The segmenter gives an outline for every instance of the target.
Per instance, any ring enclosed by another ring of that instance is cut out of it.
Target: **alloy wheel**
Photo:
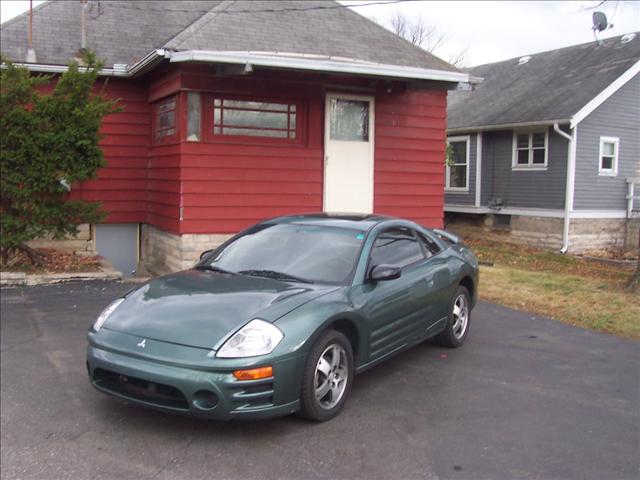
[[[314,377],[314,384],[315,396],[319,406],[324,410],[328,410],[334,407],[339,402],[343,395],[348,382],[348,372],[347,355],[345,349],[341,346],[337,344],[330,344],[324,351],[320,357],[316,366]]]

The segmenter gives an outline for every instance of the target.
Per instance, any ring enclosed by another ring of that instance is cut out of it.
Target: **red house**
[[[103,147],[108,167],[100,171],[98,179],[73,186],[72,194],[83,199],[101,201],[109,214],[105,224],[87,227],[85,243],[127,273],[139,262],[153,274],[189,267],[200,252],[213,247],[240,230],[260,220],[278,215],[316,211],[369,212],[402,216],[430,226],[442,226],[447,91],[470,79],[465,74],[334,1],[173,1],[47,2],[33,10],[33,52],[28,56],[29,13],[1,25],[1,52],[35,72],[62,72],[83,44],[106,62],[101,81],[109,95],[119,99],[124,110],[105,119]]]

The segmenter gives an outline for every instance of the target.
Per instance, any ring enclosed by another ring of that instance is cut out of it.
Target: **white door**
[[[374,144],[373,146],[374,104],[373,97],[333,94],[326,96],[325,117],[325,157],[324,180],[324,212],[373,213]]]

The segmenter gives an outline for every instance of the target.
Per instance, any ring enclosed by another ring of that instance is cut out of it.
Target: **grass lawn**
[[[466,243],[472,248],[482,262],[491,262],[494,266],[481,266],[480,287],[479,294],[481,299],[542,315],[579,326],[632,338],[640,339],[640,293],[626,290],[625,283],[633,271],[634,267],[612,265],[532,248],[479,239],[466,239]]]

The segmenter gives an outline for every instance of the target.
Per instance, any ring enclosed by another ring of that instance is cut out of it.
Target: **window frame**
[[[422,249],[425,260],[428,260],[439,255],[443,253],[445,249],[433,238],[428,234],[418,230],[414,230],[418,242]],[[431,252],[425,244],[425,240],[430,241],[438,247],[438,252],[436,253]]]
[[[152,106],[152,144],[157,145],[171,143],[175,143],[179,141],[181,117],[181,95],[177,94],[172,94],[155,101]],[[170,102],[173,101],[175,105],[173,110],[174,112],[174,122],[173,126],[174,132],[168,135],[158,136],[158,114],[159,116],[161,106]]]
[[[549,129],[545,128],[544,130],[540,129],[513,130],[512,149],[512,170],[517,171],[544,171],[548,169],[549,145]],[[533,163],[534,152],[533,143],[533,135],[544,133],[544,164]],[[518,154],[517,139],[518,135],[528,135],[528,164],[520,164],[517,162],[518,158]]]
[[[204,108],[204,112],[201,111],[201,123],[202,141],[213,143],[250,144],[261,144],[295,146],[304,144],[305,140],[304,136],[306,132],[306,110],[303,100],[296,98],[290,98],[263,96],[252,96],[209,92],[202,95],[202,105]],[[296,119],[295,134],[295,138],[283,137],[273,137],[253,135],[232,135],[218,134],[214,133],[214,122],[215,117],[214,112],[216,99],[226,100],[269,103],[285,104],[290,106],[295,104],[295,115]]]
[[[450,182],[451,166],[447,164],[445,171],[445,192],[450,193],[469,193],[470,163],[470,135],[465,135],[461,136],[448,137],[446,143],[448,145],[457,142],[466,142],[466,163],[456,163],[454,166],[466,165],[466,187],[451,187]]]
[[[619,148],[619,137],[604,136],[600,136],[599,141],[598,173],[601,176],[617,176],[618,172]],[[607,169],[603,168],[602,164],[603,154],[603,148],[605,143],[612,143],[614,146],[614,155],[612,159],[612,169]]]
[[[396,230],[407,230],[417,244],[418,248],[421,253],[421,258],[413,262],[400,267],[401,271],[416,265],[427,260],[424,249],[419,238],[418,239],[417,233],[413,228],[401,225],[394,226],[390,226],[385,228],[376,234],[372,241],[368,252],[367,265],[365,272],[365,281],[370,278],[372,267],[372,259],[375,243],[379,237],[389,231]]]

